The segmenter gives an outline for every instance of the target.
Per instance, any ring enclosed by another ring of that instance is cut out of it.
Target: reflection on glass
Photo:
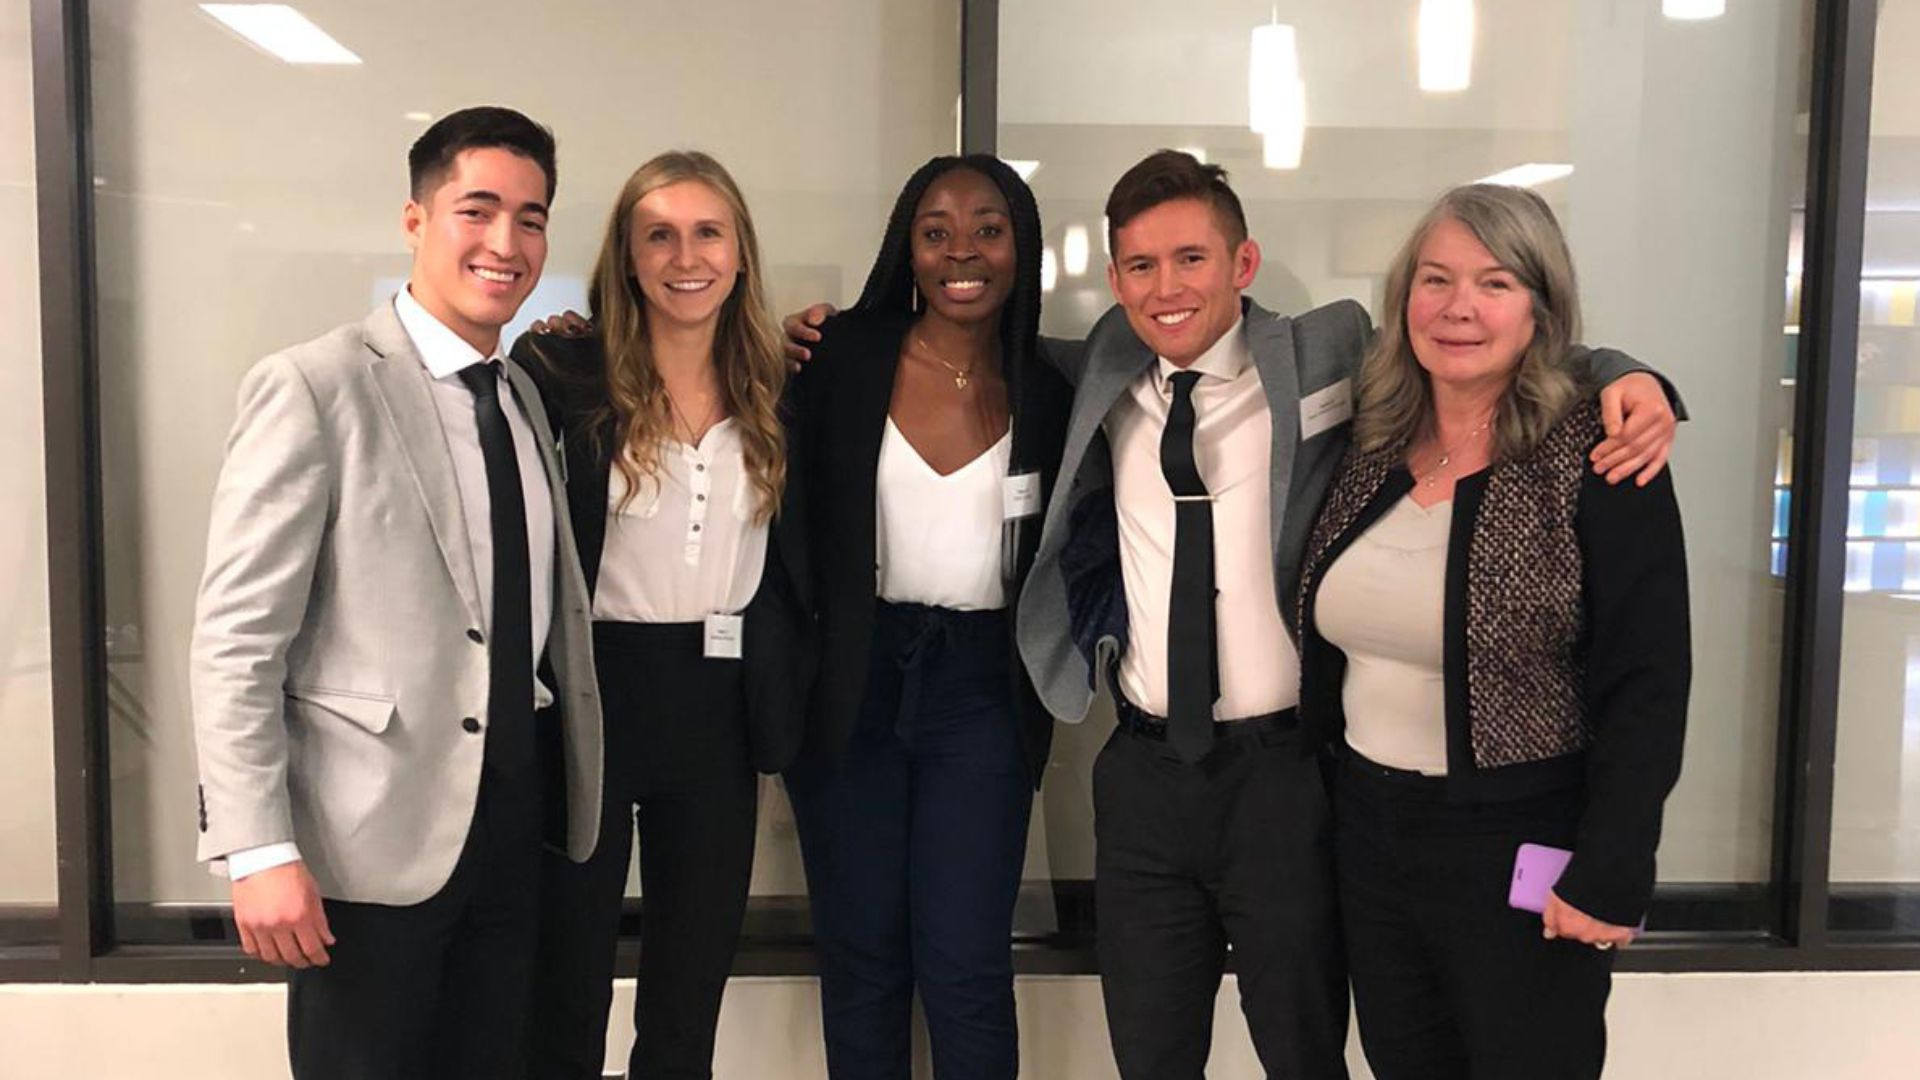
[[[1838,931],[1920,934],[1920,542],[1920,429],[1920,328],[1915,325],[1920,284],[1920,162],[1909,149],[1920,129],[1912,103],[1919,99],[1920,1],[1890,0],[1881,6],[1877,33],[1861,290],[1841,673],[1832,851],[1830,924]]]
[[[1194,148],[1229,170],[1264,258],[1249,295],[1282,314],[1352,297],[1377,310],[1386,262],[1419,215],[1445,187],[1491,176],[1534,187],[1561,216],[1578,262],[1588,341],[1622,347],[1671,376],[1691,407],[1673,464],[1686,521],[1697,629],[1689,763],[1667,813],[1661,880],[1712,898],[1750,897],[1769,874],[1783,566],[1795,367],[1789,298],[1797,262],[1793,220],[1803,181],[1802,0],[1745,4],[1741,17],[1699,27],[1665,19],[1657,6],[1505,1],[1420,5],[1424,14],[1477,19],[1478,53],[1456,63],[1465,87],[1442,95],[1422,91],[1428,40],[1382,19],[1377,5],[1287,5],[1278,15],[1291,23],[1310,114],[1309,148],[1297,171],[1267,169],[1264,142],[1240,107],[1243,81],[1261,78],[1244,44],[1271,15],[1265,6],[1190,5],[1177,23],[1092,0],[1038,0],[1001,7],[999,149],[1005,156],[1045,160],[1033,179],[1050,245],[1080,228],[1105,234],[1099,218],[1110,186],[1130,164],[1161,146]],[[1041,805],[1056,881],[1091,875],[1087,772],[1110,722],[1101,716],[1060,732]],[[1045,333],[1081,336],[1112,302],[1098,266],[1083,279],[1060,275],[1042,310]],[[1914,507],[1901,501],[1874,512],[1909,537]],[[1758,926],[1764,904],[1721,916]],[[1674,910],[1656,907],[1653,926],[1673,926]],[[1100,48],[1086,48],[1087,28],[1098,27]]]

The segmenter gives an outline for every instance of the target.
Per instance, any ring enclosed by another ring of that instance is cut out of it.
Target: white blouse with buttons
[[[696,447],[674,440],[662,447],[656,474],[642,477],[633,498],[622,505],[627,489],[626,477],[617,466],[610,473],[607,497],[607,528],[594,596],[594,618],[603,621],[644,622],[697,622],[710,614],[742,611],[757,591],[764,567],[768,538],[768,522],[756,522],[757,492],[747,474],[738,427],[730,417],[711,427]]]

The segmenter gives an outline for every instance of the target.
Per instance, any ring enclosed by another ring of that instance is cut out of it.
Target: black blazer
[[[743,614],[743,658],[750,755],[754,768],[764,773],[779,773],[793,761],[802,743],[808,690],[813,678],[817,652],[806,550],[804,471],[798,459],[792,386],[781,406],[788,433],[788,475],[780,509],[772,524],[761,584]],[[571,522],[590,597],[595,590],[605,541],[608,489],[616,442],[605,407],[604,354],[597,337],[572,338],[528,333],[515,342],[511,358],[535,377],[561,447]],[[623,719],[608,715],[607,724]]]
[[[913,320],[906,316],[879,316],[854,312],[837,315],[825,323],[812,360],[799,376],[802,451],[810,500],[807,522],[820,634],[820,663],[810,706],[806,756],[835,761],[844,748],[861,709],[869,678],[876,602],[876,480],[879,456],[902,342]],[[1073,392],[1044,356],[1038,355],[1021,370],[1008,372],[1013,473],[1039,472],[1043,507],[1052,497]],[[1053,720],[1040,703],[1014,645],[1014,609],[1037,549],[1042,518],[1037,515],[1014,523],[1014,561],[1007,589],[1008,645],[1012,676],[1010,693],[1032,783],[1038,785],[1050,748]]]

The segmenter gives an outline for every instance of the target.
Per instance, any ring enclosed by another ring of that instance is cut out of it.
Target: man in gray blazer
[[[1345,1077],[1346,985],[1337,929],[1328,802],[1314,755],[1298,741],[1292,592],[1305,539],[1346,443],[1356,374],[1373,329],[1364,308],[1346,300],[1288,319],[1243,298],[1261,259],[1223,170],[1165,150],[1132,167],[1107,201],[1115,308],[1095,325],[1082,352],[1058,350],[1077,389],[1058,478],[1018,614],[1018,645],[1044,703],[1062,721],[1084,720],[1100,675],[1112,689],[1120,725],[1094,764],[1097,946],[1110,1034],[1121,1075],[1129,1080],[1199,1080],[1211,1046],[1213,1004],[1231,945],[1242,1004],[1258,1055],[1271,1078]],[[1607,391],[1630,417],[1603,462],[1620,475],[1663,461],[1674,423],[1660,384],[1641,375]],[[1617,354],[1592,354],[1602,380],[1638,367]]]
[[[541,275],[554,176],[552,135],[517,111],[486,107],[455,112],[432,125],[410,151],[412,192],[402,217],[414,259],[408,287],[364,319],[264,359],[246,375],[216,494],[193,645],[191,679],[201,792],[199,856],[231,876],[234,916],[247,954],[291,967],[289,1053],[297,1078],[521,1077],[536,920],[538,857],[543,834],[583,861],[597,837],[601,778],[600,719],[585,588],[569,528],[559,463],[541,399],[525,373],[501,360],[499,334]]]

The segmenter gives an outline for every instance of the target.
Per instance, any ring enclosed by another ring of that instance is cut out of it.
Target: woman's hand
[[[1561,900],[1556,893],[1550,892],[1542,917],[1544,937],[1548,939],[1566,938],[1605,950],[1630,945],[1636,932],[1631,928],[1613,925],[1592,917]]]
[[[821,335],[817,329],[829,317],[836,313],[835,306],[822,302],[810,306],[801,311],[787,315],[782,321],[782,328],[788,339],[785,346],[786,355],[797,371],[799,363],[811,360],[811,351],[807,346],[821,341]]]
[[[586,337],[593,333],[593,326],[590,320],[570,309],[560,314],[537,320],[530,327],[531,332],[544,335],[549,334],[572,338]]]
[[[1657,378],[1642,371],[1621,377],[1600,390],[1603,423],[1607,436],[1591,454],[1596,473],[1603,474],[1610,485],[1637,473],[1636,482],[1641,487],[1655,479],[1666,465],[1677,430],[1677,421],[1663,387]]]

